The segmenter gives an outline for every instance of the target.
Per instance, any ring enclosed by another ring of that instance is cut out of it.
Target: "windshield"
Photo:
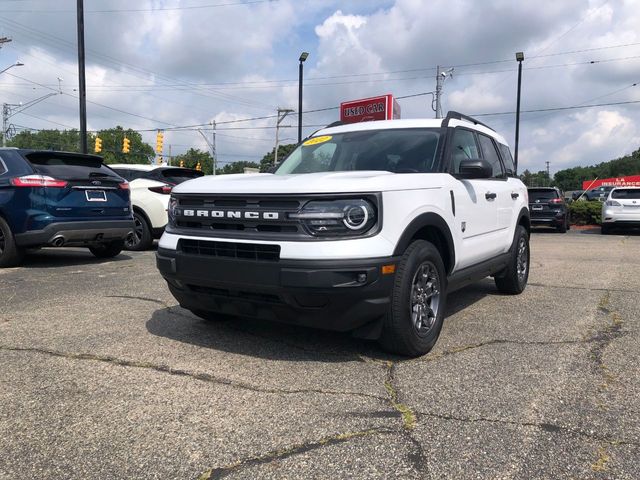
[[[541,201],[545,202],[553,199],[558,198],[557,192],[554,190],[545,189],[543,190],[528,189],[528,193],[530,204],[537,201]]]
[[[429,173],[437,170],[436,154],[440,135],[440,129],[392,129],[351,132],[312,137],[301,144],[289,155],[275,173],[279,175],[339,171],[363,171],[367,170],[386,171],[398,173]]]
[[[68,154],[60,154],[45,152],[27,153],[25,156],[34,168],[37,173],[63,179],[87,179],[91,177],[112,177],[115,179],[119,179],[116,173],[104,165],[101,158],[97,157]]]
[[[615,189],[611,194],[611,198],[620,199],[640,199],[640,187],[635,189]]]
[[[201,171],[188,169],[176,168],[168,168],[161,171],[161,176],[169,183],[174,184],[179,184],[185,181],[203,176],[205,174]]]

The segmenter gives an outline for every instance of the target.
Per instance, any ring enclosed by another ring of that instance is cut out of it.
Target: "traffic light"
[[[102,150],[102,140],[100,137],[96,137],[95,140],[94,153],[100,153]]]
[[[163,140],[164,134],[161,130],[157,132],[156,143],[156,153],[161,154],[162,154],[163,150]]]
[[[197,171],[201,171],[202,170],[200,162],[198,162],[195,167],[195,168]]]
[[[122,151],[124,153],[129,153],[130,151],[130,141],[129,139],[125,137],[123,140],[123,144]]]
[[[179,166],[182,168],[184,168],[184,160],[180,160]]]

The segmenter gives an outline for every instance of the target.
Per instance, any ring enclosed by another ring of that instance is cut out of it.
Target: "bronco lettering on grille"
[[[279,212],[266,212],[244,211],[240,211],[208,210],[198,210],[186,209],[182,211],[183,216],[190,217],[221,218],[242,219],[241,218],[255,220],[261,219],[268,220],[279,220]]]

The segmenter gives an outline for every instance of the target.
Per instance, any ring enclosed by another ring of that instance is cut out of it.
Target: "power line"
[[[256,4],[276,2],[279,0],[251,0],[243,2],[235,2],[215,4],[190,6],[172,7],[164,7],[140,9],[114,9],[92,10],[87,10],[83,13],[89,14],[102,13],[120,13],[143,12],[170,11],[203,9],[233,6],[247,6]],[[39,9],[35,10],[4,10],[4,12],[11,13],[40,13],[44,14],[67,13],[75,13],[75,10],[46,10]]]
[[[629,101],[605,103],[583,105],[579,105],[563,107],[558,107],[535,109],[525,110],[521,110],[520,113],[527,113],[546,112],[570,110],[579,109],[599,107],[608,106],[616,106],[621,105],[636,104],[640,103],[640,100],[632,100],[634,101]],[[512,115],[516,113],[515,111],[505,112],[483,113],[472,114],[473,117],[488,116],[508,115]]]

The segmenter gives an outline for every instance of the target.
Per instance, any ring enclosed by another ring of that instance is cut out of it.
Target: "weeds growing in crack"
[[[610,461],[610,457],[607,453],[605,447],[599,447],[597,453],[598,457],[596,461],[591,465],[591,470],[595,472],[603,472],[607,470],[607,465]]]

